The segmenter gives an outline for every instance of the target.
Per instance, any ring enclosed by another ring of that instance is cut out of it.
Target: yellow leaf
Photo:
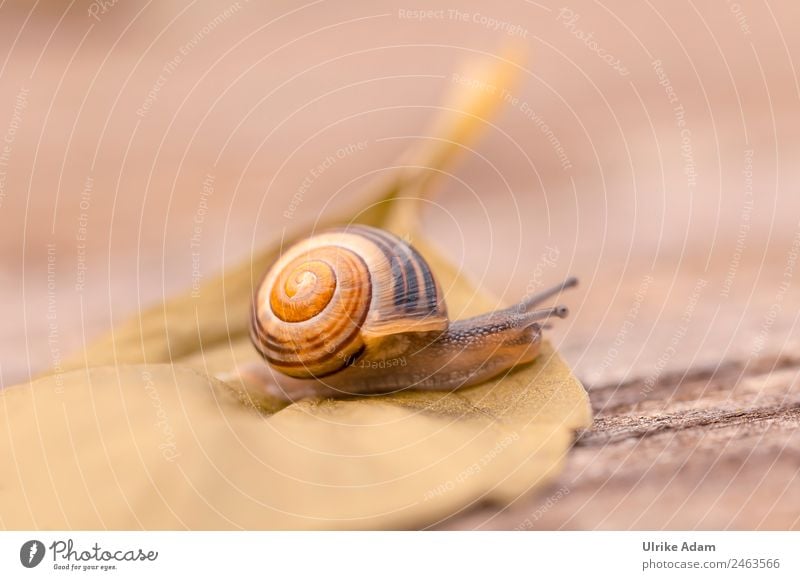
[[[242,386],[212,378],[259,359],[247,336],[248,307],[255,283],[281,249],[274,247],[204,286],[198,298],[179,297],[142,314],[74,359],[73,370],[7,389],[0,396],[6,428],[0,436],[0,467],[6,475],[0,490],[0,525],[8,528],[227,529],[405,528],[426,526],[484,499],[511,501],[555,475],[576,430],[592,421],[586,393],[547,342],[539,358],[487,383],[453,393],[404,392],[380,397],[303,401],[289,406],[262,396],[249,405],[252,393],[235,391]],[[412,237],[443,285],[450,310],[467,316],[498,307],[498,302],[475,286],[416,230],[419,198],[430,189],[430,178],[475,131],[498,98],[499,91],[476,91],[475,86],[503,86],[514,66],[508,61],[479,73],[484,81],[458,95],[439,122],[433,139],[412,150],[406,158],[415,160],[375,185],[363,196],[372,209],[359,214],[362,222],[390,228]],[[332,218],[331,223],[349,222],[347,215]]]
[[[569,442],[569,432],[531,423],[518,429],[481,419],[432,417],[376,399],[370,404],[338,405],[296,404],[268,418],[236,402],[221,384],[191,369],[165,365],[137,365],[70,372],[68,389],[58,385],[56,377],[46,377],[26,386],[10,387],[0,398],[5,428],[0,436],[0,464],[6,474],[0,492],[2,525],[7,528],[48,529],[228,529],[409,528],[436,521],[483,497],[507,499],[539,483],[557,465]]]

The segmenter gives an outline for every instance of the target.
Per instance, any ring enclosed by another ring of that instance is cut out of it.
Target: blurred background
[[[574,315],[553,329],[553,340],[588,387],[750,357],[763,357],[793,348],[800,292],[794,279],[800,245],[799,147],[800,97],[795,61],[800,59],[799,4],[791,1],[645,2],[471,2],[323,1],[300,2],[88,0],[26,2],[14,0],[0,4],[0,214],[3,225],[0,270],[0,380],[8,386],[43,371],[141,308],[191,288],[282,236],[353,200],[359,188],[425,132],[444,96],[461,82],[464,61],[498,54],[508,42],[523,45],[529,54],[504,110],[486,126],[483,138],[441,182],[426,210],[424,228],[457,261],[507,302],[573,273],[584,283],[568,300]]]

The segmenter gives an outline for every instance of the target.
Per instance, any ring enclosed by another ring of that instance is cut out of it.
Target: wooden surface
[[[445,529],[780,529],[796,529],[800,524],[800,394],[797,387],[800,360],[796,357],[766,357],[748,365],[730,361],[713,368],[695,369],[664,376],[650,393],[643,393],[643,380],[589,386],[596,415],[594,427],[581,434],[558,482],[537,497],[524,498],[505,508],[487,506],[454,517],[438,526]]]
[[[595,2],[581,0],[570,5],[578,20],[559,18],[560,4],[461,2],[459,8],[523,27],[516,36],[532,53],[502,115],[487,126],[484,139],[443,182],[426,212],[425,226],[444,249],[491,290],[508,300],[574,273],[583,285],[566,299],[573,313],[549,335],[588,388],[596,413],[595,426],[579,437],[556,486],[540,495],[522,497],[508,506],[480,505],[437,524],[446,528],[660,529],[665,528],[798,528],[800,508],[797,371],[800,222],[799,178],[800,90],[795,69],[800,51],[797,2],[739,3],[739,16],[727,4]],[[317,4],[301,9],[289,2],[246,3],[203,33],[232,3],[118,2],[97,21],[87,15],[87,5],[12,1],[0,6],[0,139],[14,129],[0,200],[4,230],[0,252],[0,382],[10,386],[44,370],[140,309],[182,291],[280,238],[285,229],[313,223],[419,138],[466,58],[494,52],[510,35],[475,22],[446,17],[423,21],[401,17],[397,2]],[[576,31],[592,32],[600,48],[623,59],[630,74],[621,76],[576,36]],[[305,178],[332,154],[357,144],[305,187]],[[158,81],[177,54],[183,59]],[[210,174],[214,194],[201,193]],[[686,113],[679,119],[671,94]],[[286,215],[301,187],[302,200]]]

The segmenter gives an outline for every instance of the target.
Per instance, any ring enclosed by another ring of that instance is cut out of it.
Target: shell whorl
[[[261,355],[277,370],[297,378],[324,377],[349,366],[363,353],[369,337],[403,332],[445,330],[448,324],[446,308],[439,288],[427,263],[413,248],[392,234],[367,226],[352,226],[347,229],[335,230],[308,238],[288,248],[266,274],[255,296],[251,324],[251,339]]]

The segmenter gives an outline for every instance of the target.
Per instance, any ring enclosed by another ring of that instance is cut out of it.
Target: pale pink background
[[[425,226],[452,256],[510,302],[522,295],[531,282],[549,283],[571,273],[582,277],[583,287],[568,299],[574,314],[551,334],[586,385],[657,372],[660,358],[670,370],[791,347],[797,315],[798,283],[782,293],[779,286],[800,218],[798,146],[800,92],[795,67],[800,48],[798,3],[741,1],[737,4],[748,34],[727,2],[478,2],[244,2],[199,42],[167,77],[145,117],[136,115],[169,60],[232,3],[119,0],[95,21],[88,13],[90,2],[16,2],[0,6],[0,140],[7,134],[21,89],[29,93],[11,149],[2,202],[0,373],[4,385],[25,381],[139,309],[192,287],[191,235],[204,178],[213,173],[216,184],[202,228],[199,267],[205,279],[279,238],[283,229],[312,224],[324,207],[351,199],[369,174],[390,165],[400,151],[422,134],[465,60],[496,53],[508,39],[522,40],[531,53],[514,94],[551,127],[573,166],[564,171],[550,142],[519,105],[505,107],[473,152],[466,153],[425,213]],[[651,62],[659,58],[685,111],[698,182],[689,192],[676,119]],[[367,146],[332,165],[311,187],[291,220],[282,215],[308,172],[339,148],[360,141]],[[82,291],[75,290],[81,194],[88,176],[94,180],[87,215],[86,281]],[[581,16],[571,27],[588,33],[631,72],[620,76],[558,19],[563,6]],[[451,8],[492,17],[522,31],[514,37],[476,22],[448,18]],[[753,149],[754,203],[747,209],[743,171],[746,149]],[[443,8],[446,16],[422,22],[400,17],[400,9]],[[55,289],[47,293],[47,244],[55,244]],[[547,245],[559,250],[557,263],[537,269]],[[644,283],[648,290],[635,317],[636,292]],[[754,349],[753,338],[766,327],[766,346]],[[768,312],[779,300],[781,309],[772,323]],[[706,281],[693,308],[692,290]],[[743,222],[752,226],[742,237],[737,244]],[[722,290],[732,272],[730,296]],[[679,318],[690,312],[685,333]]]

